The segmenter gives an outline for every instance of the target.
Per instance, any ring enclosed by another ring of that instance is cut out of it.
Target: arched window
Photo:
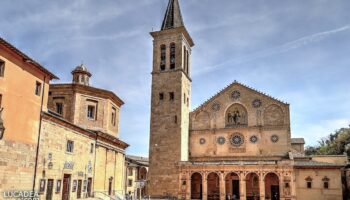
[[[187,65],[186,67],[187,59],[186,52],[186,48],[187,47],[183,46],[183,69],[186,73],[187,69]]]
[[[189,66],[190,68],[189,63],[189,52],[190,51],[186,50],[186,73],[189,74]]]
[[[170,48],[170,69],[175,69],[175,49],[176,51],[175,43],[171,43]]]
[[[165,70],[166,66],[166,45],[161,45],[160,65],[160,70],[163,71]]]

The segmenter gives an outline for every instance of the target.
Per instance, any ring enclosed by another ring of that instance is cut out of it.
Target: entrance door
[[[82,180],[78,180],[77,194],[77,197],[78,199],[81,198],[82,184]]]
[[[108,194],[111,195],[112,195],[112,183],[113,179],[111,178],[109,179],[109,183]]]
[[[239,185],[239,180],[232,180],[232,191],[233,197],[234,195],[236,199],[239,199],[240,198],[239,194],[240,196]]]
[[[62,200],[69,200],[70,196],[70,183],[71,175],[67,174],[64,174],[63,183],[62,198]]]
[[[87,187],[87,191],[88,195],[87,193],[88,197],[91,197],[92,181],[92,178],[88,178]]]
[[[54,180],[52,179],[48,179],[47,186],[46,200],[52,200],[53,188]]]
[[[279,196],[279,186],[277,185],[271,185],[271,200],[279,200],[280,199]]]

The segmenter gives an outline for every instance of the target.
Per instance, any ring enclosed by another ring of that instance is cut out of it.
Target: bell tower
[[[169,0],[167,8],[162,25],[161,30],[150,33],[153,38],[153,59],[152,82],[151,107],[150,141],[149,156],[149,181],[148,189],[149,195],[153,198],[163,198],[168,195],[177,197],[180,183],[179,177],[178,164],[181,161],[188,161],[189,131],[189,119],[191,92],[191,80],[190,76],[191,62],[191,49],[194,45],[193,41],[185,27],[183,21],[178,0]]]

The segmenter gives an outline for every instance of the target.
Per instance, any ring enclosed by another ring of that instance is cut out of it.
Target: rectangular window
[[[174,122],[176,125],[178,121],[177,116],[176,114],[174,117]]]
[[[129,167],[128,170],[128,176],[133,176],[133,168]]]
[[[41,83],[37,81],[36,84],[35,90],[35,94],[38,96],[40,96],[41,90]]]
[[[0,110],[2,107],[2,94],[0,94]]]
[[[307,188],[312,188],[312,182],[307,182]]]
[[[4,77],[5,66],[5,62],[1,60],[0,61],[0,77]]]
[[[114,127],[116,124],[116,108],[113,107],[112,110],[111,122]]]
[[[170,92],[169,94],[170,98],[169,97],[170,101],[172,101],[174,100],[174,92]]]
[[[56,103],[56,113],[61,114],[59,115],[63,115],[63,103]]]
[[[159,93],[159,100],[163,100],[164,98],[164,93]]]
[[[67,143],[66,150],[68,152],[73,153],[74,149],[74,141],[68,140],[67,139]]]
[[[128,179],[128,187],[132,187],[133,181],[132,179]]]
[[[94,145],[95,144],[91,143],[90,152],[92,155],[94,152]]]
[[[329,187],[329,182],[324,182],[324,189],[328,189]]]
[[[95,119],[95,111],[96,113],[95,109],[96,110],[95,106],[91,105],[88,105],[87,112],[87,117],[90,119]]]

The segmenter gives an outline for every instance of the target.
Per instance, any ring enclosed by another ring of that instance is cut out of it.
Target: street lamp
[[[3,108],[0,108],[0,141],[2,139],[5,131],[5,127],[4,126],[2,116],[1,118],[2,114]]]

